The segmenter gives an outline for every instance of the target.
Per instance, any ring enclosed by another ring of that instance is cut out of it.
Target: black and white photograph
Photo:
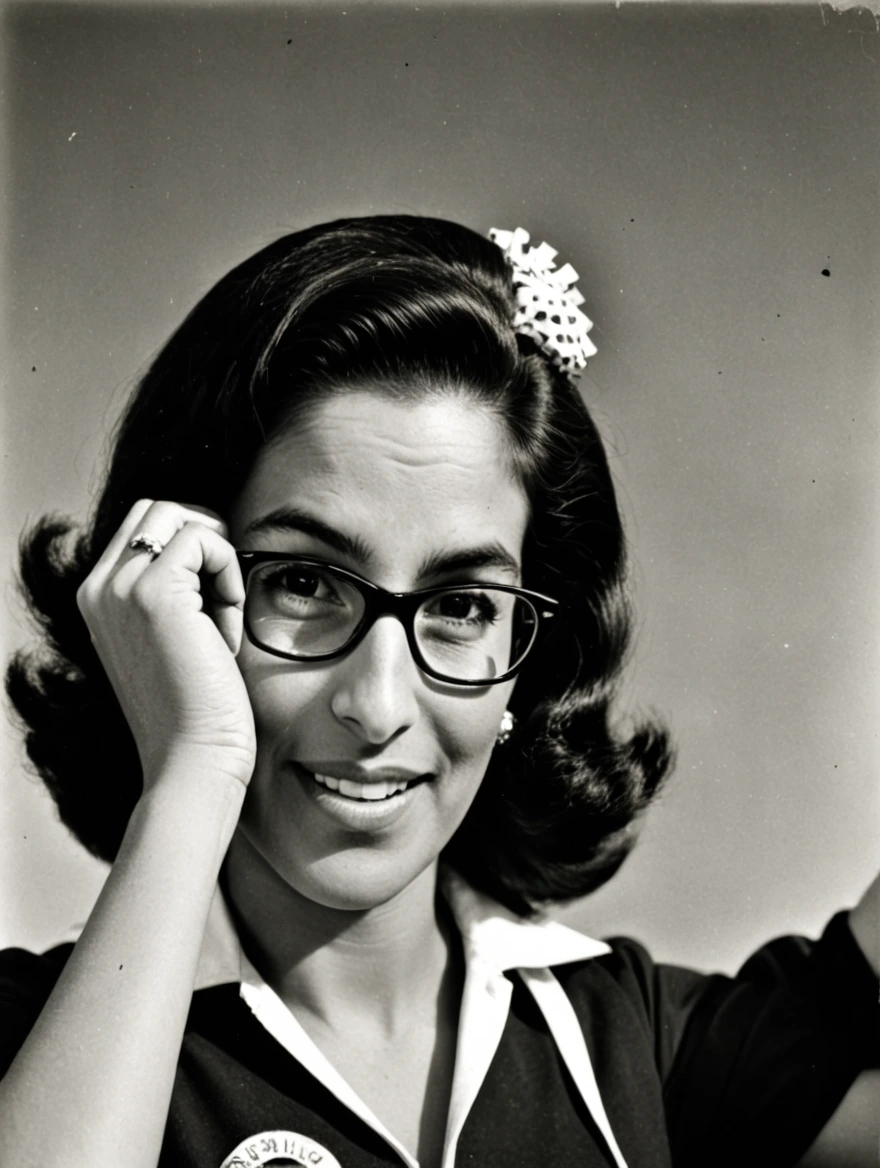
[[[275,0],[2,0],[2,620],[5,692],[0,779],[0,1164],[137,1168],[877,1168],[880,1158],[880,10],[875,3]]]

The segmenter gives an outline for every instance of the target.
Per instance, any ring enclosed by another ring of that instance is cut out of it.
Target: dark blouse
[[[877,980],[849,931],[845,914],[837,915],[817,942],[787,936],[758,949],[733,979],[654,963],[642,946],[628,939],[613,940],[608,955],[553,968],[580,1019],[604,1104],[628,1168],[735,1168],[794,1165],[824,1126],[861,1070],[880,1066],[880,1011]],[[232,983],[195,992],[177,1071],[160,1168],[220,1168],[235,1147],[254,1133],[297,1133],[334,1156],[342,1168],[374,1168],[402,1163],[391,1147],[346,1108],[259,1024]],[[513,1000],[499,1046],[459,1139],[455,1165],[583,1168],[614,1163],[572,1082],[544,1019],[518,973],[512,970]],[[66,944],[39,956],[16,948],[0,952],[0,1074],[4,1073],[33,1024],[73,946]],[[271,1139],[243,1154],[239,1164],[273,1163]],[[320,1152],[293,1149],[292,1163],[320,1165]]]

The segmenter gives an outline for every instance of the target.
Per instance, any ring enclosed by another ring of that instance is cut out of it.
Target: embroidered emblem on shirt
[[[277,1161],[288,1161],[306,1168],[342,1168],[337,1159],[324,1147],[308,1137],[289,1131],[266,1131],[247,1138],[232,1151],[219,1168],[256,1168]]]

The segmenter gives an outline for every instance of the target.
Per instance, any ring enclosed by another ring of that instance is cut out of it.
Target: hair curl
[[[44,636],[38,649],[16,653],[7,673],[7,692],[25,727],[28,754],[56,802],[61,819],[91,853],[112,861],[141,790],[140,765],[133,739],[77,608],[76,592],[136,498],[184,499],[226,514],[262,446],[319,397],[367,382],[398,398],[455,393],[481,403],[504,420],[511,452],[532,510],[524,552],[524,585],[561,598],[566,617],[530,657],[510,701],[518,726],[509,742],[495,751],[478,795],[444,855],[469,881],[524,916],[543,903],[586,895],[614,874],[634,843],[634,822],[659,788],[672,760],[663,728],[649,722],[623,734],[610,714],[630,635],[623,531],[602,441],[573,384],[511,327],[515,303],[509,266],[498,247],[470,230],[446,221],[406,216],[339,220],[285,236],[231,270],[194,308],[145,373],[119,426],[106,480],[89,525],[81,531],[69,520],[46,516],[22,537],[21,586]]]

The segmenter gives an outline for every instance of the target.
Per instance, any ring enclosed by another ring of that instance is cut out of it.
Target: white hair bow
[[[488,237],[502,249],[513,269],[514,286],[518,305],[513,322],[514,330],[530,337],[556,366],[572,376],[577,376],[597,351],[588,334],[593,324],[579,307],[585,300],[575,285],[579,275],[569,263],[557,269],[554,263],[557,251],[544,241],[538,246],[531,246],[529,232],[518,226],[514,231],[491,228]]]

